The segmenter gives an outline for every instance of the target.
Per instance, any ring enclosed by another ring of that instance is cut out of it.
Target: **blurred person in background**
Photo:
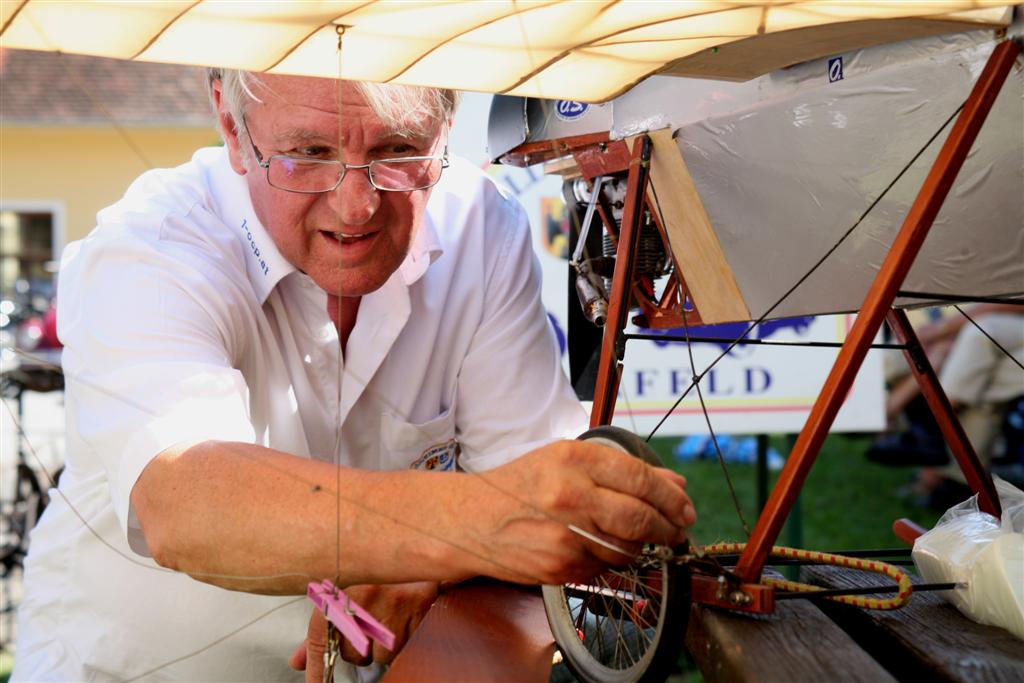
[[[986,468],[990,468],[1008,413],[1024,392],[1024,307],[1007,303],[982,303],[965,308],[967,316],[954,311],[916,329],[919,340],[975,451]],[[887,397],[886,412],[891,424],[904,419],[907,429],[880,437],[868,451],[869,458],[882,464],[922,466],[911,492],[932,507],[943,510],[969,497],[970,491],[959,468],[952,459],[944,440],[913,376],[903,373],[893,381]],[[904,373],[910,373],[900,352]]]

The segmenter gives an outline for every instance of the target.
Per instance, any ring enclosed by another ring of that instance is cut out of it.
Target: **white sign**
[[[837,356],[838,348],[761,345],[739,345],[726,352],[727,343],[693,343],[693,367],[686,343],[636,340],[628,342],[614,423],[645,436],[653,429],[681,395],[689,389],[688,394],[659,429],[658,434],[700,434],[708,431],[700,400],[702,395],[714,431],[721,434],[799,433]],[[832,431],[879,431],[885,427],[881,353],[870,351],[836,419]],[[770,321],[756,327],[748,337],[770,341],[815,342],[842,342],[852,325],[855,316],[837,315]],[[739,324],[694,329],[690,333],[735,340],[749,325]],[[701,375],[700,392],[690,387],[694,374]],[[682,329],[671,333],[683,337]]]

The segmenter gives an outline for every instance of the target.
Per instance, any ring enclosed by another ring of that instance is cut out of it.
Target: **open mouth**
[[[352,233],[332,232],[322,231],[324,235],[329,237],[342,244],[354,244],[363,242],[373,237],[375,233],[371,232],[363,233]]]

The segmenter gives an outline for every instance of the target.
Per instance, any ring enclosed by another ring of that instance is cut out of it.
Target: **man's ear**
[[[228,109],[222,95],[222,83],[219,79],[212,83],[212,92],[217,114],[218,124],[225,144],[228,149],[231,166],[239,175],[245,175],[247,171],[243,160],[237,126],[233,116]]]

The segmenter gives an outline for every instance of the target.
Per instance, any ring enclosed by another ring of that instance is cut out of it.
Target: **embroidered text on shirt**
[[[241,226],[241,228],[245,233],[253,253],[259,264],[264,275],[269,275],[269,268],[265,260],[261,256],[261,251],[256,244],[252,233],[247,226],[247,219],[243,219]]]

